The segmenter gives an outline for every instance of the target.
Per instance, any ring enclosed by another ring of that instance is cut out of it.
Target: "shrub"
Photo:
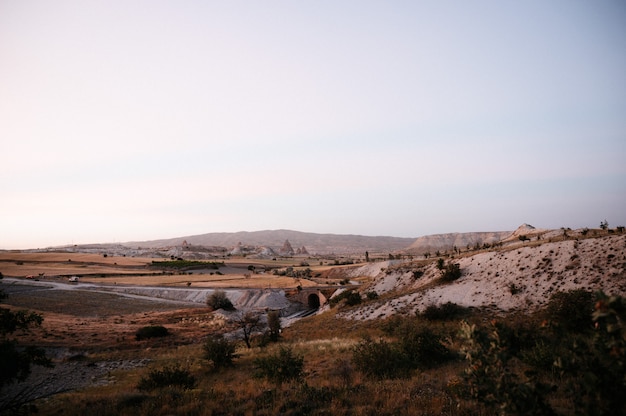
[[[461,318],[469,315],[469,309],[451,302],[446,302],[445,304],[438,306],[433,304],[426,307],[424,311],[421,316],[430,321],[447,321]]]
[[[254,360],[256,370],[254,375],[258,378],[265,378],[274,383],[280,385],[285,382],[301,380],[304,375],[303,369],[304,363],[303,357],[295,354],[291,347],[281,346],[278,352],[267,356],[258,358]]]
[[[378,296],[377,292],[373,291],[369,291],[365,293],[368,300],[374,300],[378,298]]]
[[[232,366],[236,348],[235,344],[221,336],[217,336],[215,337],[209,337],[203,347],[204,353],[204,357],[212,363],[215,369]]]
[[[608,296],[601,292],[596,295],[598,300],[595,306],[593,317],[597,329],[593,341],[593,345],[596,358],[590,363],[589,370],[593,376],[586,378],[587,384],[585,388],[591,398],[588,408],[597,412],[599,408],[606,414],[626,414],[626,396],[624,392],[626,388],[626,331],[624,327],[626,320],[626,298],[618,296]]]
[[[532,347],[526,350],[521,353],[521,359],[526,363],[540,370],[551,372],[553,369],[554,364],[559,358],[559,353],[562,351],[558,351],[557,346],[553,345],[546,340],[542,339],[538,339]]]
[[[318,387],[310,386],[305,383],[298,386],[298,390],[294,390],[294,395],[286,400],[282,405],[278,407],[278,414],[285,415],[302,415],[331,414],[326,410],[328,405],[337,397],[337,391],[329,386]]]
[[[410,359],[403,348],[398,343],[391,343],[381,339],[376,342],[367,336],[353,348],[353,361],[356,369],[367,376],[377,379],[388,379],[405,378],[410,376],[413,366]]]
[[[234,310],[234,306],[224,291],[220,290],[216,290],[210,295],[209,295],[206,302],[208,306],[214,310],[222,309],[227,310]]]
[[[412,278],[413,276],[413,280],[416,280],[420,278],[424,275],[424,272],[421,270],[415,270],[417,271],[413,271]]]
[[[411,368],[431,368],[450,360],[453,356],[446,346],[442,345],[442,337],[427,328],[419,328],[411,327],[401,337],[399,343],[401,349],[408,358],[410,362]]]
[[[508,287],[511,294],[511,295],[515,295],[520,293],[523,291],[522,287],[518,286],[514,283],[510,283]]]
[[[186,389],[191,389],[195,387],[196,383],[195,377],[192,376],[188,370],[185,370],[178,367],[166,367],[160,370],[152,370],[146,377],[142,377],[137,387],[139,390],[148,391],[166,387],[180,387]]]
[[[461,272],[460,265],[457,263],[448,263],[443,271],[443,273],[441,279],[445,282],[451,282],[460,278],[461,276]]]
[[[137,330],[135,336],[137,340],[142,340],[150,338],[163,337],[169,335],[168,329],[162,326],[146,326]]]
[[[512,332],[510,328],[495,322],[488,328],[482,328],[462,322],[461,335],[463,343],[463,349],[467,362],[467,367],[464,376],[469,397],[474,400],[486,406],[489,414],[512,415],[553,415],[554,411],[547,402],[546,396],[553,388],[538,381],[533,373],[527,372],[523,378],[514,371],[515,357],[508,341]]]
[[[354,306],[360,304],[362,301],[361,295],[358,292],[354,291],[350,291],[346,297],[346,304],[349,306]]]
[[[594,301],[593,293],[580,289],[564,292],[558,292],[553,294],[550,299],[546,308],[547,318],[562,328],[569,330],[582,331],[591,329],[592,323],[592,316]]]

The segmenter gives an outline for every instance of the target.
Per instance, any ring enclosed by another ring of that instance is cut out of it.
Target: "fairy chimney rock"
[[[289,241],[290,240],[285,240],[285,241],[281,249],[280,250],[280,254],[283,255],[292,255],[294,254],[294,250]]]

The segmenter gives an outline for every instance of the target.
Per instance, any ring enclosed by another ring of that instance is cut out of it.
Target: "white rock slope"
[[[520,310],[533,310],[545,304],[553,293],[575,289],[602,290],[608,293],[626,295],[626,235],[612,235],[603,237],[545,243],[538,246],[521,246],[512,250],[492,251],[450,260],[461,265],[462,277],[453,283],[440,283],[441,273],[435,266],[434,262],[424,266],[417,266],[418,263],[382,264],[372,283],[365,290],[374,290],[380,295],[387,293],[398,294],[392,300],[371,302],[342,315],[347,317],[361,319],[371,319],[388,316],[395,313],[415,313],[432,304],[438,305],[450,302],[469,307],[492,307],[503,311]],[[373,265],[367,265],[368,269],[356,269],[352,272],[366,276],[376,269]]]

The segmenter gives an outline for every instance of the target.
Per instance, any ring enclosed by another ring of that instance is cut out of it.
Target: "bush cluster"
[[[357,370],[370,377],[381,379],[408,378],[414,370],[422,368],[430,368],[448,361],[454,357],[450,351],[442,342],[442,337],[426,327],[420,328],[409,323],[396,327],[395,332],[399,339],[393,342],[382,339],[375,341],[368,337],[365,338],[353,348],[353,361]]]
[[[349,306],[354,306],[360,304],[362,301],[361,295],[357,291],[353,290],[347,290],[332,298],[331,297],[330,304],[333,306],[339,303],[343,300],[345,300],[345,304]]]
[[[137,340],[142,340],[151,338],[164,337],[169,335],[168,329],[162,326],[146,326],[141,328],[136,331],[135,336]]]
[[[470,310],[467,308],[456,304],[451,302],[448,302],[439,306],[435,305],[431,305],[427,306],[425,310],[421,314],[421,316],[429,321],[446,321],[453,320],[465,317],[470,314]]]
[[[596,415],[626,414],[626,341],[623,323],[626,319],[626,303],[621,297],[609,297],[601,293],[594,296],[589,292],[574,290],[553,296],[545,311],[555,325],[538,325],[531,320],[508,323],[494,321],[482,325],[463,323],[461,333],[462,348],[468,364],[464,374],[466,388],[460,396],[475,401],[483,405],[489,413],[506,415],[556,415],[554,397],[566,397],[575,414]],[[594,312],[589,314],[588,306],[595,300]]]
[[[404,378],[410,375],[412,369],[408,358],[404,353],[399,344],[389,342],[383,339],[375,341],[368,337],[366,337],[353,348],[353,361],[357,370],[369,377],[377,379],[385,379]]]
[[[234,343],[226,339],[222,336],[217,336],[215,337],[209,337],[203,346],[204,354],[204,358],[205,358],[212,363],[214,369],[218,369],[232,366],[235,355],[236,347]]]
[[[277,353],[270,354],[264,357],[260,357],[254,360],[256,370],[254,375],[258,378],[265,378],[278,385],[291,381],[297,381],[302,379],[304,375],[304,358],[294,353],[292,348],[287,346],[280,346]]]
[[[233,310],[235,309],[232,303],[225,292],[222,290],[215,290],[212,294],[208,296],[206,302],[208,307],[212,308],[214,310],[222,309],[227,310]]]
[[[592,325],[592,315],[594,308],[594,296],[591,292],[581,289],[577,289],[566,292],[557,292],[552,295],[549,301],[546,309],[547,319],[553,323],[567,330],[574,331],[580,331],[589,330]]]
[[[460,278],[462,273],[460,267],[459,263],[448,263],[442,271],[442,275],[441,280],[445,282],[451,282],[456,280]]]

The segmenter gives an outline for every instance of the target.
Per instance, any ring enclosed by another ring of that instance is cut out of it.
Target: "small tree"
[[[443,258],[438,258],[437,261],[437,267],[439,270],[443,270],[445,262]]]
[[[278,311],[269,311],[267,315],[267,322],[269,333],[269,337],[271,341],[276,342],[280,336],[281,328],[280,316]]]
[[[223,290],[215,290],[207,299],[207,305],[214,310],[222,309],[227,310],[234,310],[234,306]]]
[[[607,230],[609,225],[608,226],[608,222],[606,219],[600,223],[600,228],[603,230]]]
[[[252,334],[256,331],[262,330],[264,326],[260,319],[260,315],[256,314],[249,311],[241,315],[236,319],[236,323],[242,331],[243,335],[243,339],[247,347],[247,348],[251,348],[251,338]]]
[[[204,357],[212,363],[215,370],[216,369],[232,366],[236,348],[234,343],[226,339],[220,335],[221,336],[209,337],[203,346],[204,352]]]

